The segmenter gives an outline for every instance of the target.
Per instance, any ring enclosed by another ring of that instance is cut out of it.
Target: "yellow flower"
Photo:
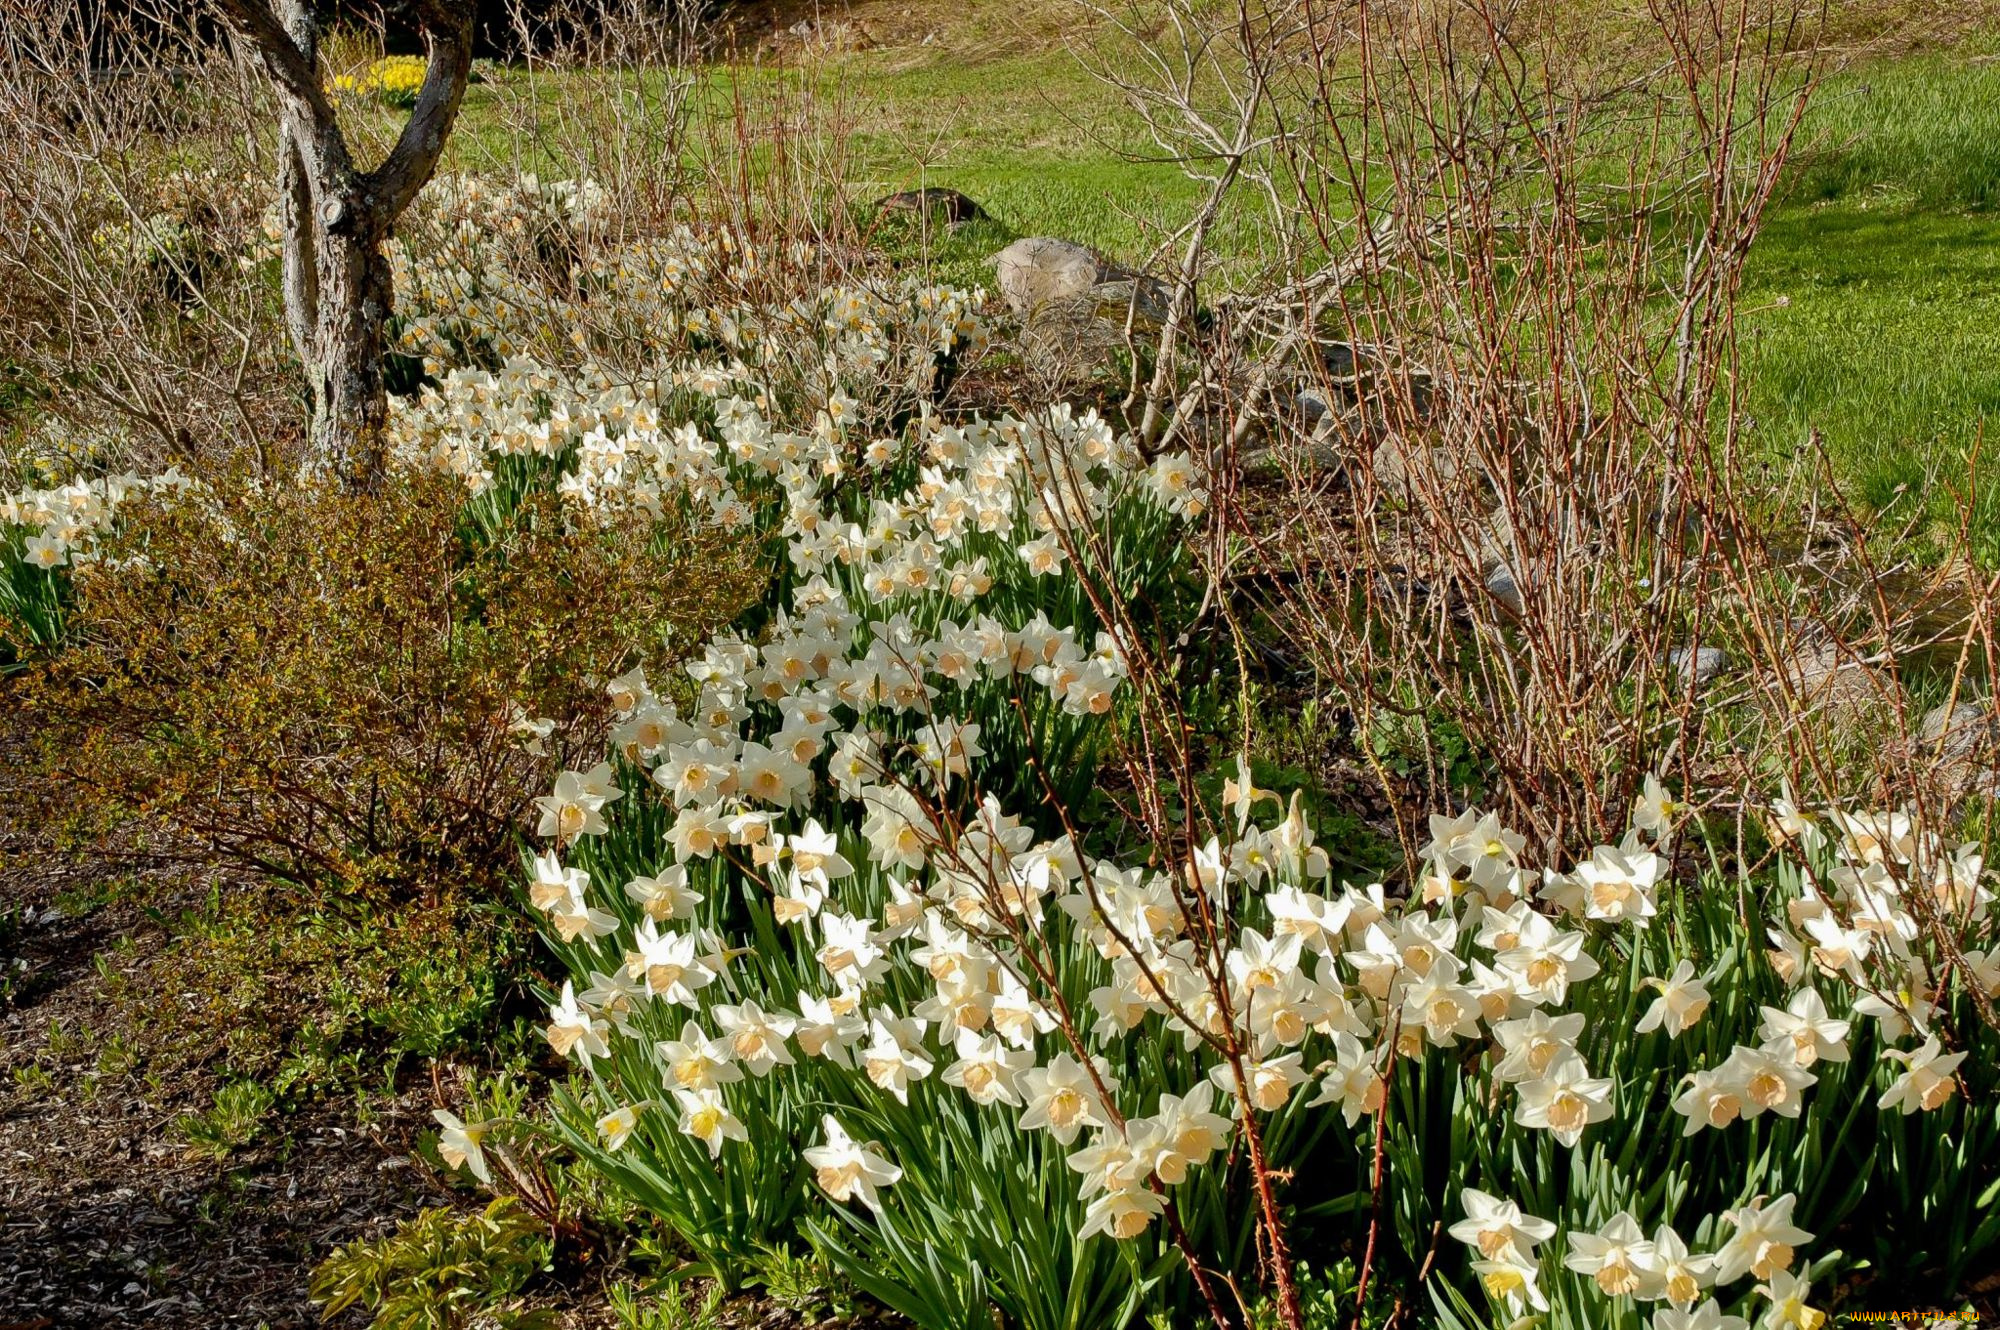
[[[391,105],[407,107],[414,104],[424,82],[427,70],[427,61],[415,56],[387,56],[375,61],[365,70],[358,73],[337,75],[330,81],[329,90],[336,99],[371,97]]]

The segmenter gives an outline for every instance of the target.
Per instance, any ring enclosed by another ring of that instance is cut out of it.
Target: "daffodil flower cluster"
[[[977,293],[904,281],[814,281],[822,255],[800,241],[766,252],[725,226],[698,231],[683,225],[654,235],[614,235],[599,186],[588,180],[494,182],[477,176],[448,176],[427,187],[392,254],[398,298],[398,346],[439,379],[455,370],[531,361],[595,391],[605,383],[650,383],[656,392],[690,384],[715,394],[731,382],[766,414],[781,414],[773,399],[810,397],[794,423],[844,429],[875,424],[929,395],[941,359],[984,344]]]
[[[1761,1281],[1753,1291],[1765,1300],[1760,1325],[1771,1330],[1818,1330],[1826,1315],[1806,1305],[1811,1284],[1792,1268],[1801,1248],[1815,1237],[1791,1221],[1797,1197],[1788,1194],[1774,1198],[1758,1197],[1705,1223],[1703,1228],[1729,1232],[1714,1251],[1696,1254],[1672,1225],[1661,1224],[1649,1238],[1631,1212],[1620,1210],[1595,1231],[1571,1230],[1561,1265],[1585,1277],[1606,1297],[1628,1297],[1645,1303],[1665,1303],[1652,1314],[1652,1330],[1748,1330],[1746,1319],[1726,1314],[1711,1291],[1753,1277]],[[1517,1204],[1468,1187],[1459,1196],[1465,1217],[1449,1227],[1449,1234],[1473,1249],[1473,1268],[1490,1299],[1516,1318],[1551,1306],[1540,1283],[1541,1258],[1536,1249],[1558,1232],[1555,1222],[1525,1214]]]
[[[374,98],[396,106],[409,106],[415,103],[427,75],[427,62],[421,56],[393,55],[376,59],[360,72],[335,75],[328,83],[326,90],[338,100],[344,98]]]
[[[1076,1178],[1080,1234],[1139,1240],[1259,1121],[1326,1112],[1346,1131],[1381,1129],[1402,1064],[1452,1065],[1505,1130],[1580,1154],[1627,1116],[1678,1113],[1688,1134],[1805,1109],[1820,1065],[1847,1062],[1857,1019],[1876,1022],[1874,1056],[1896,1074],[1871,1097],[1883,1111],[1937,1110],[1950,1101],[1962,1052],[1932,1014],[1940,965],[1912,899],[1959,922],[1958,980],[1990,993],[1998,976],[1977,851],[1948,848],[1898,815],[1774,816],[1815,867],[1798,883],[1770,959],[1684,950],[1672,839],[1687,810],[1649,778],[1626,836],[1558,869],[1525,867],[1523,839],[1477,808],[1433,821],[1410,892],[1336,883],[1302,798],[1257,788],[1246,761],[1223,786],[1218,826],[1182,847],[1112,855],[1054,794],[1030,716],[1101,727],[1129,689],[1135,645],[1092,595],[1124,593],[1105,543],[1146,523],[1167,545],[1207,501],[1191,458],[1147,458],[1094,414],[1058,407],[995,419],[943,418],[925,405],[941,359],[980,340],[974,295],[907,288],[888,295],[836,286],[777,301],[761,261],[733,237],[680,235],[589,250],[583,287],[654,322],[659,336],[620,347],[601,319],[573,358],[551,350],[552,312],[591,313],[538,287],[468,223],[456,269],[404,273],[421,308],[412,337],[442,381],[393,417],[397,456],[489,488],[512,459],[546,459],[577,513],[676,510],[782,549],[781,594],[751,633],[720,633],[659,689],[637,670],[610,682],[611,760],[561,777],[544,800],[527,896],[570,970],[546,1027],[550,1045],[587,1074],[603,1150],[657,1150],[662,1131],[697,1142],[701,1161],[774,1147],[753,1133],[781,1101],[819,1125],[805,1160],[822,1194],[883,1215],[914,1167],[863,1129],[949,1092],[1008,1130],[1059,1148]],[[1753,1274],[1771,1307],[1810,1321],[1789,1199],[1747,1199],[1702,1221],[1700,1256],[1656,1217],[1571,1228],[1565,1261],[1608,1295],[1659,1301],[1658,1330],[1733,1324],[1707,1291]],[[1514,1240],[1471,1229],[1480,1283],[1515,1315],[1543,1305],[1534,1220]],[[1705,1028],[1749,981],[1786,990],[1710,1057]],[[1175,1049],[1173,1073],[1134,1074],[1135,1043]],[[1619,1064],[1642,1039],[1675,1068],[1667,1077]],[[443,317],[464,274],[479,293]]]
[[[11,527],[20,530],[22,561],[35,568],[53,569],[84,564],[96,558],[99,537],[112,526],[120,506],[133,495],[149,493],[180,493],[193,487],[194,483],[174,468],[146,478],[130,473],[91,479],[78,479],[56,487],[0,495],[0,528]]]
[[[1763,1007],[1759,1045],[1736,1045],[1722,1063],[1693,1073],[1674,1104],[1690,1134],[1768,1112],[1796,1118],[1822,1064],[1847,1062],[1854,1017],[1875,1020],[1886,1058],[1901,1069],[1877,1106],[1909,1113],[1940,1108],[1958,1088],[1953,1075],[1966,1053],[1944,1051],[1935,1024],[1939,991],[1934,932],[1923,927],[1918,911],[1942,920],[1969,945],[1956,948],[1963,982],[1989,1001],[2000,995],[2000,951],[1990,940],[1992,895],[1977,844],[1950,846],[1902,812],[1831,812],[1823,819],[1807,816],[1782,799],[1773,813],[1773,830],[1808,854],[1796,896],[1785,904],[1786,923],[1767,928],[1770,966],[1794,991],[1784,1008]],[[1848,1019],[1834,1018],[1819,990],[1809,984],[1815,978],[1851,998]],[[1893,1047],[1914,1038],[1918,1048]]]
[[[927,719],[913,741],[890,741],[866,722],[960,683],[928,674],[953,656],[945,642],[869,623],[865,651],[838,651],[860,624],[838,595],[814,581],[788,630],[760,648],[724,641],[693,667],[704,716],[685,722],[634,677],[617,681],[625,745],[676,809],[670,863],[621,887],[642,916],[632,929],[590,903],[594,886],[549,854],[538,860],[537,902],[563,936],[605,938],[604,963],[580,975],[552,1012],[551,1043],[587,1064],[620,1038],[648,1040],[655,1006],[681,1007],[679,1038],[654,1044],[688,1130],[698,1125],[714,1151],[732,1134],[724,1087],[806,1058],[858,1069],[883,1097],[907,1104],[912,1084],[932,1078],[1066,1146],[1089,1206],[1083,1232],[1134,1238],[1161,1214],[1168,1191],[1227,1144],[1243,1114],[1280,1112],[1302,1089],[1351,1125],[1382,1110],[1395,1060],[1476,1049],[1494,1098],[1519,1125],[1571,1148],[1614,1113],[1618,1082],[1584,1062],[1585,1015],[1564,1008],[1602,973],[1604,951],[1659,920],[1670,824],[1658,820],[1562,873],[1523,870],[1520,839],[1477,810],[1432,821],[1421,894],[1394,898],[1379,885],[1334,889],[1298,799],[1255,788],[1244,765],[1223,793],[1239,824],[1196,851],[1182,881],[1156,869],[1091,860],[1066,836],[1041,840],[988,796],[962,825],[935,799],[956,781],[979,782],[977,737]],[[1754,1274],[1774,1305],[1804,1307],[1805,1283],[1790,1271],[1792,1250],[1810,1237],[1790,1224],[1791,1197],[1722,1214],[1736,1234],[1713,1253],[1694,1257],[1669,1226],[1644,1239],[1629,1215],[1570,1240],[1568,1263],[1608,1293],[1670,1302],[1659,1327],[1731,1325],[1703,1291]],[[778,1009],[709,997],[733,988],[731,939],[673,925],[697,903],[687,869],[714,858],[740,865],[818,968],[819,985]],[[1816,991],[1803,987],[1787,1008],[1763,1010],[1767,1043],[1731,1056],[1743,1112],[1798,1112],[1799,1074],[1816,1059],[1845,1059],[1848,1021],[1831,1019]],[[1466,1222],[1453,1231],[1480,1249],[1476,1270],[1489,1293],[1516,1313],[1543,1306],[1532,1245],[1553,1230],[1471,1190]],[[1101,1052],[1150,1028],[1195,1049],[1241,1049],[1211,1058],[1209,1083],[1134,1106]],[[1028,938],[1057,934],[1062,921],[1110,968],[1079,1011],[1030,963]],[[1687,960],[1641,987],[1653,994],[1636,1028],[1677,1040],[1706,1018],[1709,982]],[[1886,1050],[1905,1070],[1880,1102],[1910,1111],[1941,1106],[1959,1053],[1939,1058],[1934,1034],[1919,1051]],[[1250,919],[1220,959],[1226,1010],[1190,932],[1191,905]],[[544,828],[590,836],[606,768],[559,787]],[[929,996],[906,1010],[881,1000],[884,976],[907,967],[928,978]],[[860,915],[846,904],[861,861],[889,883],[880,911]],[[826,1189],[877,1207],[896,1165],[874,1155],[871,1189]],[[775,708],[778,732],[743,739],[744,698]],[[1710,1083],[1697,1071],[1674,1103],[1685,1114]],[[1019,651],[1019,638],[991,655],[1003,673]],[[1266,802],[1284,812],[1267,830],[1253,819]],[[834,829],[812,815],[859,806]],[[1959,853],[1953,871],[1977,878],[1978,866]],[[880,687],[887,663],[907,690]],[[848,1149],[833,1125],[826,1151]]]

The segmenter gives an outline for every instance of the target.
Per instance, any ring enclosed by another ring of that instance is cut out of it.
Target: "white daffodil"
[[[536,835],[566,843],[581,836],[602,834],[608,828],[601,810],[622,792],[601,784],[595,786],[585,773],[565,771],[558,776],[551,794],[536,798],[535,803],[541,814]]]
[[[677,1005],[692,1007],[698,1003],[696,993],[710,984],[716,976],[698,957],[698,941],[694,933],[660,932],[649,916],[641,920],[634,933],[634,949],[624,956],[626,972],[634,980],[643,982],[649,995]]]
[[[1548,1303],[1538,1284],[1539,1272],[1537,1266],[1519,1261],[1510,1254],[1494,1259],[1473,1261],[1472,1267],[1489,1299],[1505,1308],[1510,1317],[1522,1317],[1531,1309],[1544,1312],[1548,1311]]]
[[[1788,1193],[1765,1206],[1761,1197],[1742,1207],[1723,1212],[1722,1219],[1736,1231],[1716,1252],[1715,1284],[1724,1286],[1750,1274],[1764,1280],[1789,1269],[1799,1246],[1812,1241],[1813,1235],[1790,1222],[1797,1197]]]
[[[546,913],[581,912],[586,908],[586,891],[590,881],[588,873],[583,869],[564,867],[557,852],[552,850],[534,856],[532,863],[534,874],[527,887],[531,906]]]
[[[636,1129],[640,1112],[644,1104],[635,1104],[619,1108],[598,1118],[595,1125],[600,1142],[607,1151],[617,1152],[627,1143]]]
[[[835,1202],[844,1204],[856,1199],[878,1214],[882,1208],[879,1190],[892,1185],[902,1177],[902,1171],[870,1147],[855,1143],[833,1116],[823,1117],[825,1144],[807,1149],[802,1153],[806,1163],[815,1169],[815,1182]]]
[[[1493,1033],[1504,1054],[1493,1069],[1493,1076],[1505,1084],[1540,1078],[1557,1055],[1574,1050],[1585,1029],[1586,1019],[1581,1012],[1552,1016],[1544,1011],[1537,1010],[1522,1018],[1498,1022],[1493,1027]]]
[[[1805,944],[1793,934],[1784,929],[1774,927],[1767,930],[1767,938],[1773,945],[1764,953],[1781,980],[1788,985],[1797,982],[1804,971],[1807,955]]]
[[[1957,1068],[1967,1055],[1965,1051],[1944,1055],[1936,1035],[1931,1035],[1916,1051],[1893,1049],[1886,1050],[1882,1056],[1902,1063],[1905,1069],[1877,1102],[1881,1110],[1899,1109],[1907,1115],[1920,1110],[1931,1111],[1940,1108],[1950,1099],[1956,1088],[1954,1076]]]
[[[1662,1308],[1655,1311],[1651,1323],[1651,1330],[1748,1330],[1748,1323],[1741,1317],[1725,1314],[1716,1300],[1710,1297],[1692,1310],[1679,1308],[1672,1309]]]
[[[1086,1209],[1084,1222],[1078,1231],[1079,1238],[1085,1238],[1101,1232],[1120,1240],[1136,1239],[1164,1209],[1164,1200],[1151,1191],[1140,1188],[1105,1192],[1094,1199]]]
[[[1795,993],[1783,1010],[1766,1006],[1760,1009],[1762,1017],[1759,1033],[1767,1048],[1780,1049],[1788,1053],[1800,1068],[1810,1068],[1818,1061],[1847,1062],[1850,1057],[1846,1042],[1850,1031],[1849,1021],[1830,1019],[1823,1000],[1814,989],[1804,988]]]
[[[1303,940],[1297,933],[1286,933],[1268,939],[1255,928],[1243,928],[1237,943],[1226,956],[1226,969],[1238,1001],[1248,1003],[1258,990],[1276,985],[1284,976],[1298,971]]]
[[[1572,1051],[1558,1054],[1540,1077],[1520,1083],[1516,1120],[1525,1126],[1551,1131],[1564,1146],[1574,1146],[1588,1125],[1611,1117],[1613,1081],[1591,1077],[1580,1055]]]
[[[1900,982],[1890,991],[1860,993],[1853,1002],[1853,1014],[1876,1019],[1881,1038],[1889,1043],[1907,1038],[1913,1030],[1920,1035],[1929,1036],[1936,1009],[1934,1000],[1936,993],[1920,960],[1912,959],[1907,963]]]
[[[1588,861],[1577,866],[1574,875],[1582,890],[1585,917],[1614,923],[1629,922],[1644,926],[1658,912],[1653,893],[1666,862],[1651,851],[1635,847],[1616,848],[1599,846]]]
[[[703,895],[688,889],[686,868],[678,864],[664,866],[657,875],[635,877],[625,885],[625,893],[630,900],[639,906],[648,918],[657,924],[673,919],[686,919],[704,899]]]
[[[817,820],[809,820],[800,831],[784,838],[784,850],[788,855],[794,872],[824,890],[833,882],[850,876],[853,870],[849,861],[839,853],[837,836],[821,827]]]
[[[1480,1001],[1472,990],[1457,982],[1457,977],[1447,967],[1441,965],[1432,967],[1431,972],[1404,989],[1402,997],[1402,1026],[1405,1031],[1420,1031],[1431,1044],[1443,1047],[1454,1046],[1460,1038],[1475,1038],[1479,1035]]]
[[[1644,984],[1660,989],[1660,994],[1642,1016],[1635,1028],[1642,1033],[1664,1028],[1670,1037],[1678,1037],[1698,1022],[1710,1006],[1710,996],[1702,980],[1698,978],[1691,962],[1683,959],[1667,979],[1647,978]]]
[[[1275,1112],[1287,1102],[1294,1087],[1307,1079],[1301,1053],[1293,1052],[1278,1057],[1261,1060],[1244,1059],[1243,1070],[1250,1107],[1265,1112]],[[1228,1064],[1218,1064],[1210,1069],[1210,1081],[1226,1095],[1234,1097],[1238,1093],[1235,1073]]]
[[[909,1084],[927,1078],[935,1065],[923,1046],[922,1037],[926,1022],[922,1019],[897,1017],[886,1008],[879,1008],[871,1015],[868,1026],[870,1041],[860,1054],[860,1066],[874,1085],[892,1095],[901,1103],[907,1104]]]
[[[1777,1051],[1738,1045],[1720,1069],[1721,1077],[1741,1095],[1743,1117],[1750,1118],[1768,1110],[1789,1119],[1798,1117],[1802,1110],[1804,1092],[1817,1082],[1815,1074],[1799,1066],[1789,1050]]]
[[[747,1129],[728,1107],[718,1089],[708,1088],[699,1090],[675,1089],[674,1094],[679,1110],[678,1130],[701,1141],[707,1146],[712,1159],[719,1157],[725,1139],[744,1141],[748,1139]]]
[[[631,713],[651,700],[652,694],[647,685],[643,666],[639,666],[612,679],[606,684],[605,691],[612,710],[622,716]]]
[[[1265,894],[1264,902],[1271,915],[1274,935],[1298,935],[1304,945],[1323,955],[1331,954],[1340,940],[1345,923],[1346,911],[1342,904],[1292,886],[1283,886]]]
[[[1182,1097],[1162,1092],[1146,1138],[1152,1173],[1169,1186],[1181,1184],[1189,1168],[1202,1165],[1225,1144],[1235,1126],[1230,1119],[1212,1111],[1213,1099],[1208,1087],[1197,1085]]]
[[[872,858],[885,869],[919,869],[925,866],[930,847],[937,839],[937,832],[930,818],[910,793],[899,787],[872,786],[862,790],[860,797],[867,811],[862,830]]]
[[[1877,864],[1889,862],[1908,864],[1916,856],[1915,822],[1907,812],[1872,811],[1854,814],[1834,809],[1830,816],[1838,837],[1839,849],[1844,857],[1857,864]]]
[[[1705,1127],[1722,1129],[1744,1115],[1745,1106],[1743,1088],[1731,1071],[1716,1068],[1697,1071],[1687,1076],[1685,1088],[1672,1101],[1672,1108],[1688,1119],[1683,1130],[1683,1135],[1691,1135]]]
[[[1088,1070],[1067,1053],[1058,1053],[1046,1067],[1031,1067],[1020,1074],[1020,1089],[1026,1106],[1019,1123],[1022,1130],[1047,1130],[1060,1143],[1068,1147],[1086,1126],[1103,1127],[1110,1121],[1099,1098],[1097,1085]],[[1108,1091],[1115,1092],[1118,1082],[1102,1069],[1098,1070]]]
[[[1472,1247],[1489,1261],[1511,1260],[1517,1264],[1534,1265],[1534,1247],[1556,1234],[1554,1222],[1524,1214],[1514,1201],[1501,1199],[1479,1190],[1468,1188],[1460,1192],[1460,1202],[1467,1216],[1446,1230],[1451,1236]]]
[[[1003,1103],[1015,1107],[1022,1106],[1017,1086],[1020,1074],[1035,1064],[1032,1051],[1010,1049],[998,1036],[961,1028],[956,1032],[954,1044],[957,1060],[942,1073],[941,1080],[946,1084],[960,1088],[977,1104]]]
[[[1645,1290],[1658,1279],[1658,1259],[1653,1243],[1645,1239],[1637,1221],[1627,1211],[1620,1211],[1602,1228],[1595,1232],[1575,1231],[1570,1234],[1564,1266],[1589,1277],[1606,1296],[1645,1296]]]
[[[852,1066],[849,1049],[868,1035],[867,1020],[860,1014],[858,994],[843,994],[828,998],[801,994],[800,1012],[793,1036],[800,1049],[811,1057],[821,1057],[843,1066]]]
[[[1240,829],[1248,826],[1257,803],[1267,800],[1282,808],[1282,798],[1277,792],[1259,788],[1253,783],[1247,754],[1239,753],[1235,760],[1235,773],[1233,777],[1225,777],[1222,796],[1224,805],[1234,816]]]
[[[1578,932],[1558,930],[1546,916],[1531,913],[1524,918],[1517,946],[1496,956],[1496,966],[1517,979],[1522,996],[1533,1002],[1545,1002],[1558,1008],[1567,1002],[1569,984],[1593,978],[1599,971],[1598,963],[1583,950],[1584,935]]]
[[[877,981],[888,970],[889,960],[873,934],[873,920],[825,913],[820,918],[823,943],[816,953],[816,958],[838,985],[844,988],[863,988]]]
[[[573,942],[582,937],[594,939],[608,936],[616,932],[621,923],[616,916],[591,906],[579,895],[552,906],[548,912],[551,924],[564,942]]]
[[[710,1090],[742,1079],[743,1071],[733,1063],[730,1047],[726,1040],[709,1038],[698,1024],[691,1020],[684,1022],[677,1039],[657,1041],[654,1046],[657,1057],[675,1088],[697,1091]]]
[[[1325,1072],[1319,1094],[1307,1105],[1340,1104],[1345,1124],[1351,1128],[1363,1116],[1378,1113],[1386,1100],[1387,1085],[1368,1051],[1354,1036],[1343,1031],[1332,1036],[1336,1051],[1336,1061]]]
[[[565,981],[558,1002],[550,1007],[551,1023],[546,1027],[545,1037],[559,1057],[574,1056],[588,1068],[594,1058],[609,1056],[609,1048],[605,1041],[608,1025],[593,1013],[579,1006],[571,982]]]
[[[736,1060],[754,1076],[762,1077],[778,1066],[788,1066],[794,1063],[786,1044],[796,1024],[795,1018],[783,1013],[767,1014],[755,1001],[747,1000],[739,1005],[718,1005],[711,1010]]]
[[[1758,1330],[1819,1330],[1827,1321],[1827,1314],[1806,1304],[1811,1288],[1807,1280],[1787,1272],[1779,1272],[1770,1276],[1767,1282],[1757,1285],[1755,1291],[1768,1299],[1770,1304],[1757,1322]]]
[[[483,1149],[483,1140],[495,1124],[491,1122],[468,1124],[447,1110],[435,1109],[432,1115],[442,1128],[437,1145],[439,1157],[450,1169],[466,1168],[481,1182],[491,1185],[492,1178]]]
[[[1642,1290],[1638,1297],[1669,1301],[1678,1311],[1685,1312],[1691,1308],[1713,1281],[1714,1255],[1691,1255],[1685,1242],[1671,1226],[1663,1224],[1654,1233],[1653,1247],[1657,1277],[1649,1290]]]
[[[1656,774],[1649,773],[1645,776],[1641,793],[1635,798],[1631,824],[1635,829],[1645,832],[1661,841],[1671,833],[1674,823],[1686,810],[1686,805],[1677,801],[1669,795]]]
[[[647,995],[644,985],[633,980],[622,970],[612,974],[606,974],[593,969],[587,973],[591,984],[579,995],[580,1005],[594,1009],[609,1021],[619,1034],[631,1034],[631,1019],[637,1014]]]
[[[1116,1127],[1102,1129],[1089,1147],[1070,1154],[1064,1161],[1068,1167],[1082,1176],[1080,1195],[1087,1198],[1101,1193],[1143,1189],[1151,1172],[1151,1156],[1145,1140],[1150,1126],[1141,1120],[1140,1125],[1129,1124],[1122,1130]]]

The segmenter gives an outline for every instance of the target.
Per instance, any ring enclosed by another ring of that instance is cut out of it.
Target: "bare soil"
[[[407,1148],[428,1115],[417,1095],[371,1098],[365,1126],[352,1103],[320,1104],[275,1124],[268,1137],[219,1161],[193,1152],[176,1126],[183,1114],[207,1107],[213,1076],[199,1061],[157,1063],[136,1055],[98,967],[146,983],[154,963],[170,956],[171,935],[138,907],[113,905],[78,916],[56,906],[59,893],[73,900],[84,883],[75,869],[23,877],[16,862],[1,908],[12,922],[0,945],[11,997],[0,1010],[0,1330],[34,1327],[306,1327],[322,1323],[305,1295],[310,1268],[333,1244],[386,1231],[421,1207],[448,1200]]]

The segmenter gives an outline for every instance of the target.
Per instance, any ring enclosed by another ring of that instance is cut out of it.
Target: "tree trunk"
[[[459,107],[471,65],[472,0],[407,0],[429,47],[426,75],[415,106],[388,158],[375,171],[357,171],[319,77],[311,0],[215,0],[232,29],[261,62],[278,100],[280,131],[280,202],[283,225],[284,300],[288,332],[305,370],[310,401],[308,470],[341,475],[352,486],[371,489],[381,477],[387,408],[382,369],[394,299],[392,269],[382,246],[392,227],[434,169]]]
[[[338,472],[360,488],[372,487],[381,472],[386,403],[383,373],[386,325],[393,310],[392,268],[377,236],[339,228],[323,230],[318,237],[318,316],[314,330],[315,355],[305,362],[311,397],[309,434],[311,467]]]

